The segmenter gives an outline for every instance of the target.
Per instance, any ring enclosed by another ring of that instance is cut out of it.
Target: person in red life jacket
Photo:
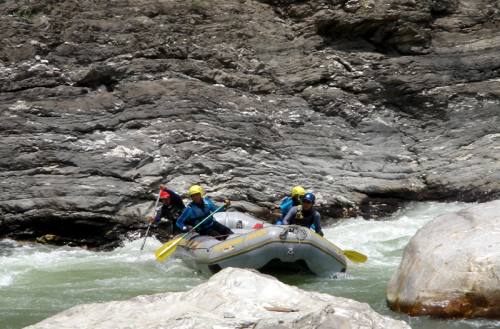
[[[283,225],[288,225],[292,224],[304,226],[309,228],[313,230],[320,235],[323,236],[324,234],[322,231],[320,223],[320,215],[318,211],[314,209],[315,197],[313,193],[306,193],[302,199],[302,205],[294,206],[290,209],[286,215],[283,220]]]
[[[188,193],[193,201],[187,205],[183,212],[177,220],[177,225],[182,231],[187,232],[189,231],[217,209],[212,200],[204,196],[204,192],[201,186],[197,185],[193,185],[189,189]],[[208,235],[220,238],[224,238],[233,233],[229,228],[213,219],[211,215],[210,218],[204,221],[196,230],[200,235]],[[230,203],[230,200],[225,200],[225,208],[229,207]],[[220,208],[219,212],[226,210]]]
[[[150,216],[148,218],[151,222],[156,223],[160,223],[162,218],[168,219],[169,223],[169,229],[171,234],[177,234],[182,231],[177,227],[176,222],[177,219],[184,210],[185,208],[184,202],[183,202],[181,197],[174,191],[165,187],[164,185],[160,185],[160,194],[159,199],[161,203],[161,208],[157,212],[155,217]]]

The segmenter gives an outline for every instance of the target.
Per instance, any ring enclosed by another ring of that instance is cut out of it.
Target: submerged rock
[[[325,328],[348,329],[360,328],[367,329],[406,329],[411,328],[405,322],[394,320],[376,313],[367,304],[348,299],[315,292],[309,292],[285,284],[272,277],[249,270],[228,268],[211,277],[209,281],[186,292],[158,294],[150,296],[140,296],[127,301],[116,301],[104,303],[79,305],[60,313],[37,324],[27,327],[31,329],[75,329],[82,328],[102,329],[177,328],[257,328],[261,329],[282,328]]]
[[[405,251],[401,264],[389,283],[387,294],[388,303],[393,310],[401,311],[414,315],[431,315],[443,317],[486,317],[500,319],[500,199],[468,208],[455,213],[440,216],[420,229],[410,241]]]
[[[58,241],[59,239],[59,237],[55,235],[51,234],[46,234],[46,235],[39,237],[35,240],[39,243],[43,243],[44,244]]]

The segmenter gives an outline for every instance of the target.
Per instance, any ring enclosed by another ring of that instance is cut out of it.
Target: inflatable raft
[[[189,235],[178,244],[174,257],[182,259],[188,266],[205,273],[214,273],[226,267],[252,268],[267,272],[285,271],[290,272],[305,271],[320,275],[328,275],[338,272],[346,272],[346,259],[341,250],[333,244],[310,229],[297,225],[281,226],[271,225],[243,213],[237,212],[227,212],[225,213],[218,213],[214,216],[217,221],[229,227],[235,232],[222,241],[210,236],[201,236],[195,233]]]

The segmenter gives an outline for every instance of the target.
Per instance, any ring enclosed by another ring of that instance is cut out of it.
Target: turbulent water
[[[131,241],[123,247],[111,252],[93,252],[78,248],[59,248],[40,245],[22,244],[8,240],[0,241],[0,329],[16,329],[34,323],[76,304],[125,299],[142,294],[187,290],[207,279],[173,260],[161,265],[154,261],[153,251],[162,244],[153,238],[149,238],[143,253],[138,252],[143,240]],[[411,317],[391,312],[385,304],[385,291],[388,281],[398,265],[405,245],[420,227],[437,215],[467,207],[462,203],[414,203],[384,221],[366,221],[362,219],[348,219],[326,228],[325,236],[342,248],[357,250],[369,256],[369,261],[362,265],[351,264],[347,274],[335,279],[293,275],[279,277],[282,281],[299,286],[304,289],[320,291],[369,303],[376,311],[406,321],[414,328],[500,328],[500,322],[483,320],[464,321],[450,320],[433,320],[426,317]]]

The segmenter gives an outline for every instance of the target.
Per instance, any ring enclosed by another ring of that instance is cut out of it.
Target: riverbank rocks
[[[81,329],[85,328],[102,329],[177,328],[254,328],[258,329],[313,328],[352,329],[356,328],[399,329],[411,328],[405,322],[394,320],[376,313],[367,304],[316,292],[308,292],[285,284],[272,277],[250,270],[228,268],[214,275],[206,282],[186,292],[157,294],[150,296],[140,296],[127,301],[116,301],[104,303],[79,305],[60,313],[37,324],[27,327],[27,329]]]
[[[455,213],[440,216],[421,228],[408,244],[399,268],[390,281],[387,292],[387,299],[391,309],[415,315],[431,315],[443,317],[486,317],[500,319],[500,199],[468,208]]]

